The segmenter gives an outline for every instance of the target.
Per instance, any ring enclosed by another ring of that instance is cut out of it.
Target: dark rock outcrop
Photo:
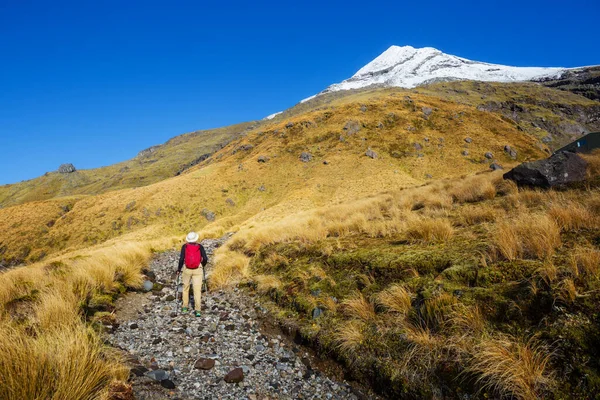
[[[176,176],[178,176],[185,171],[198,164],[208,159],[213,153],[206,153],[197,158],[185,165],[180,168],[176,174]]]
[[[586,176],[586,172],[587,162],[574,153],[566,152],[562,152],[553,155],[546,159],[521,164],[510,171],[503,175],[504,179],[509,179],[515,181],[518,186],[540,187],[545,188],[567,185],[585,180]]]
[[[59,165],[58,172],[62,174],[67,174],[71,173],[76,172],[76,169],[74,165],[70,163]]]

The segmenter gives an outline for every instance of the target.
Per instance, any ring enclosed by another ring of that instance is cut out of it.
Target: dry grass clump
[[[600,177],[600,150],[597,149],[592,152],[588,154],[579,154],[588,163],[587,168],[587,175],[589,180]]]
[[[347,356],[350,356],[355,353],[364,342],[365,338],[364,332],[364,323],[356,320],[351,320],[338,327],[333,336],[335,342],[341,353]]]
[[[403,286],[399,284],[395,284],[378,293],[376,297],[377,302],[387,308],[391,312],[399,314],[401,316],[406,316],[411,309],[412,293]]]
[[[490,390],[503,398],[508,397],[526,400],[543,397],[543,393],[554,385],[553,375],[549,369],[551,354],[546,347],[537,343],[533,339],[523,342],[507,337],[491,338],[481,340],[476,346],[472,354],[467,371],[477,376],[477,382],[482,385],[482,390]]]
[[[525,205],[529,208],[532,208],[546,206],[553,201],[557,199],[556,193],[552,191],[544,191],[540,189],[529,189],[525,188],[520,190],[518,194],[518,198],[519,202]]]
[[[467,306],[461,303],[453,307],[453,311],[451,312],[447,322],[449,323],[451,327],[455,329],[459,335],[479,335],[485,332],[486,326],[485,319],[479,307],[477,306]]]
[[[561,229],[563,231],[576,231],[587,228],[592,228],[597,225],[597,221],[598,217],[580,203],[573,202],[569,202],[566,204],[554,205],[548,210],[548,214],[554,219]]]
[[[489,223],[495,222],[499,218],[500,214],[500,210],[489,205],[481,205],[477,206],[464,207],[462,208],[460,214],[461,223],[466,226],[488,222]]]
[[[258,292],[262,294],[265,294],[275,289],[275,290],[282,287],[282,283],[280,279],[273,275],[257,275],[253,277],[253,278],[256,283]]]
[[[496,195],[496,188],[489,178],[491,177],[481,176],[469,178],[457,183],[450,188],[449,193],[455,202],[462,203],[468,203],[479,202],[485,200],[493,199]]]
[[[580,275],[587,277],[598,277],[600,269],[600,251],[593,248],[580,247],[573,250],[571,254],[571,264],[573,273],[576,277]]]
[[[428,243],[448,241],[454,235],[454,229],[448,218],[416,218],[408,221],[405,234],[408,239],[413,242],[419,242]]]
[[[4,325],[0,329],[0,398],[8,400],[37,399],[85,400],[105,398],[110,383],[115,379],[127,380],[128,370],[122,367],[115,353],[111,352],[93,332],[81,324],[69,325],[47,332],[41,332],[35,337],[29,335],[22,329]]]
[[[354,297],[344,300],[341,304],[345,313],[352,318],[361,319],[359,320],[369,321],[374,319],[376,315],[374,305],[368,300],[360,293],[357,293]]]
[[[221,288],[236,283],[241,279],[249,275],[249,270],[250,258],[237,252],[231,251],[224,247],[223,247],[216,251],[214,258],[214,267],[210,276],[211,284],[216,288]]]
[[[454,307],[457,303],[457,298],[445,292],[428,299],[426,299],[420,309],[421,311],[421,319],[425,324],[425,325],[431,329],[436,329],[442,327],[446,321],[452,316]]]
[[[519,258],[531,258],[544,259],[553,255],[556,248],[561,245],[560,230],[554,220],[545,215],[527,215],[515,220],[501,222],[497,225],[493,240],[500,253],[508,260],[513,260]]]

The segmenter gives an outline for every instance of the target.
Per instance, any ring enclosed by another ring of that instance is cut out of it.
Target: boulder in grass
[[[560,152],[546,159],[521,164],[503,175],[504,179],[508,179],[512,180],[519,186],[548,188],[552,187],[563,186],[584,181],[586,177],[587,162],[576,154],[569,152]]]
[[[370,148],[369,147],[365,154],[366,156],[370,158],[375,159],[377,158],[377,153]]]
[[[303,162],[310,162],[312,159],[312,154],[308,152],[302,152],[300,156],[300,160]]]
[[[70,163],[59,165],[58,172],[62,174],[67,174],[71,173],[76,172],[76,169],[74,165]]]

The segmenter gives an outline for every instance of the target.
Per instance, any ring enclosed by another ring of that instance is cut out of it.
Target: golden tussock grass
[[[598,217],[583,205],[575,202],[569,202],[566,204],[554,205],[548,210],[548,214],[552,217],[563,231],[577,231],[586,228],[592,228],[599,224],[597,222]]]
[[[228,250],[226,247],[222,247],[215,253],[214,260],[214,267],[210,276],[211,287],[220,288],[228,286],[238,282],[249,275],[249,270],[250,258],[240,253]]]
[[[460,212],[460,219],[462,224],[466,226],[483,223],[492,223],[499,219],[501,215],[501,210],[489,205],[480,205],[476,206],[463,207]]]
[[[572,251],[571,256],[571,270],[576,277],[580,275],[596,278],[598,276],[600,269],[600,251],[593,248],[579,247]]]
[[[542,267],[538,268],[534,273],[541,278],[547,285],[553,284],[556,280],[558,276],[558,268],[551,261],[547,260]]]
[[[9,326],[0,327],[0,398],[8,400],[36,399],[93,400],[105,398],[110,383],[116,379],[123,381],[127,379],[128,372],[114,352],[105,347],[96,335],[80,323],[58,327],[48,332],[41,332],[34,338],[21,329]]]
[[[458,303],[457,298],[445,292],[425,300],[421,308],[421,318],[425,325],[431,329],[437,329],[443,327],[445,321],[451,317],[454,306]]]
[[[543,397],[543,393],[553,386],[553,375],[549,368],[551,354],[545,346],[539,344],[533,339],[524,342],[507,337],[483,339],[476,345],[466,371],[477,376],[477,380],[484,391],[491,391],[502,397],[511,397],[526,400],[531,400]]]
[[[352,320],[346,322],[338,327],[333,336],[335,342],[337,347],[341,353],[347,356],[350,356],[355,353],[364,342],[365,338],[364,333],[364,323],[356,320]]]
[[[91,251],[73,261],[67,259],[49,264],[45,263],[10,270],[0,275],[0,318],[7,321],[0,329],[0,368],[3,372],[0,378],[0,398],[11,399],[41,398],[46,399],[103,399],[112,380],[126,380],[128,372],[109,349],[103,345],[99,337],[84,324],[82,309],[94,293],[111,293],[119,283],[133,288],[141,283],[141,270],[146,266],[151,254],[149,246],[140,243],[134,244],[125,243],[108,248]],[[19,325],[8,317],[14,303],[32,306]]]
[[[357,293],[354,297],[344,300],[341,304],[343,310],[345,314],[352,318],[359,319],[365,321],[369,321],[374,319],[376,315],[374,305],[360,293]]]
[[[511,260],[519,258],[530,258],[545,259],[553,255],[555,251],[561,244],[560,229],[554,220],[545,215],[523,215],[520,218],[508,221],[503,221],[497,224],[493,240],[497,249],[506,259]]]
[[[269,292],[274,289],[280,289],[282,286],[281,280],[273,275],[257,275],[253,277],[253,279],[257,286],[257,291],[262,294],[265,294]]]
[[[477,176],[468,178],[456,183],[449,191],[450,194],[456,203],[470,203],[493,199],[496,195],[496,189],[489,176]]]
[[[453,237],[454,233],[454,229],[450,221],[445,218],[414,218],[408,221],[406,229],[404,233],[409,241],[416,242],[430,243],[447,241]]]
[[[403,286],[399,284],[395,284],[380,292],[376,296],[376,301],[385,307],[391,312],[396,313],[402,316],[406,316],[411,309],[412,293]]]
[[[461,303],[454,307],[448,319],[450,326],[456,330],[459,335],[479,335],[485,332],[486,328],[485,319],[479,307],[477,306],[468,306]]]

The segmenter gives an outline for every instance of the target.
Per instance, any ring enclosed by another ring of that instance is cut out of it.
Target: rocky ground
[[[191,314],[182,314],[174,296],[173,273],[177,266],[178,252],[169,252],[158,255],[152,262],[150,274],[155,280],[154,290],[147,293],[133,293],[118,301],[116,317],[118,323],[109,339],[111,344],[126,351],[132,365],[132,381],[135,397],[140,400],[173,399],[346,399],[370,398],[344,382],[336,382],[312,367],[317,364],[308,352],[280,335],[261,331],[261,318],[268,318],[266,312],[254,298],[240,290],[210,292],[203,295],[202,316],[198,318]],[[210,258],[214,251],[225,239],[205,240],[203,244]]]

